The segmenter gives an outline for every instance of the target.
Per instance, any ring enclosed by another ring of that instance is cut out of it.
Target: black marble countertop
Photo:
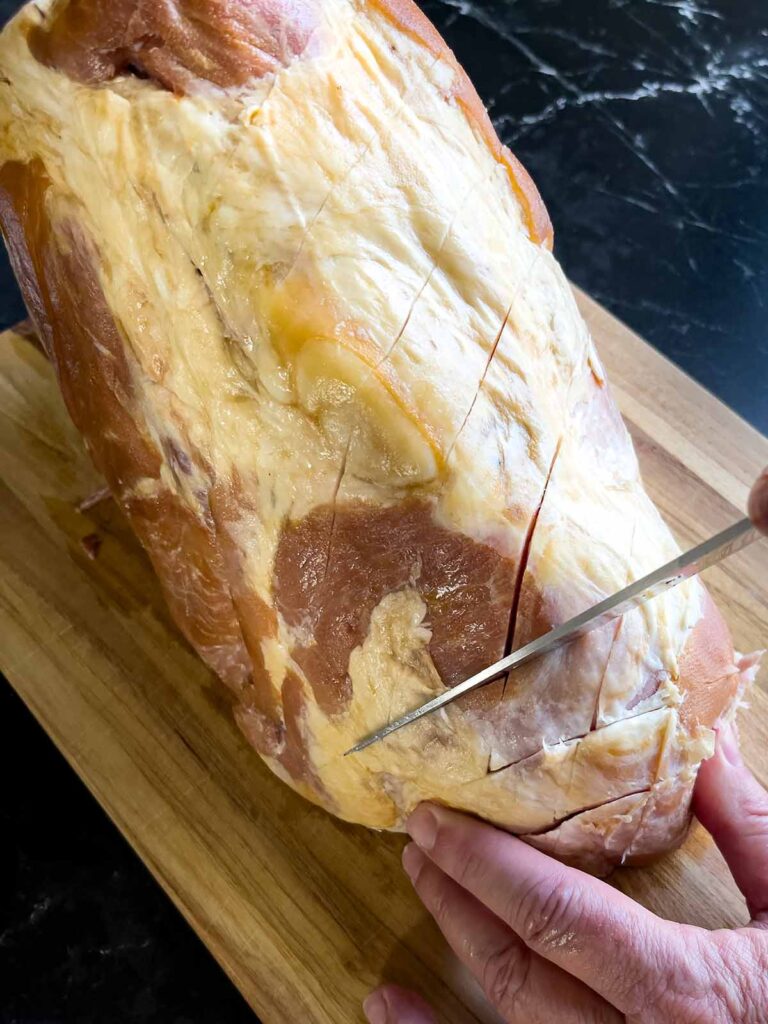
[[[558,254],[570,276],[757,427],[768,433],[768,8],[762,0],[427,0],[424,5],[472,76],[500,132],[535,177],[555,223]],[[5,682],[0,683],[0,837],[0,983],[1,1024],[234,1023],[253,1019],[242,1000]],[[24,314],[5,259],[0,263],[0,322],[7,327]],[[17,5],[0,0],[0,16]]]

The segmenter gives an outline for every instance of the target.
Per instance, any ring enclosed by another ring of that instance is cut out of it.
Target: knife
[[[517,668],[615,619],[742,549],[761,537],[762,533],[745,517],[716,535],[553,629],[461,683],[451,688],[366,737],[346,752],[344,756],[359,752],[421,718],[446,706],[458,698],[483,686],[505,673]]]

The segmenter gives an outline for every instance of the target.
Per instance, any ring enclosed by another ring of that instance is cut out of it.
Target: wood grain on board
[[[231,722],[224,690],[185,644],[171,622],[147,559],[110,500],[81,513],[77,504],[101,485],[62,406],[50,365],[26,335],[6,331],[0,344],[0,668],[266,1024],[327,1023],[359,1020],[361,999],[383,978],[415,987],[434,1003],[446,1023],[494,1019],[418,904],[398,863],[403,838],[344,824],[300,799],[265,768]],[[639,450],[646,486],[684,545],[727,525],[743,510],[752,478],[768,460],[768,442],[587,297],[578,296]],[[696,828],[683,849],[650,869],[618,872],[614,883],[651,908],[671,918],[714,927],[744,922],[747,913],[721,859],[703,830]],[[747,652],[768,643],[768,542],[709,572],[707,581],[729,620],[737,646]],[[741,725],[747,757],[760,778],[768,782],[768,697],[759,683]],[[95,531],[103,541],[97,558],[91,559],[81,540]]]

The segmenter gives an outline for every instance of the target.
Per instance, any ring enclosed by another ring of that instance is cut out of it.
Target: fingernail
[[[363,1010],[366,1017],[370,1024],[387,1024],[388,1013],[386,1003],[383,997],[380,993],[376,992],[368,996],[363,1003]]]
[[[402,856],[402,861],[403,867],[410,879],[412,883],[416,883],[424,863],[424,855],[415,843],[410,843],[404,848]]]
[[[719,748],[726,761],[733,766],[741,766],[742,760],[737,735],[732,725],[729,723],[721,727],[718,732],[719,742]]]
[[[407,832],[418,846],[425,851],[431,851],[434,847],[437,835],[438,823],[434,812],[423,804],[413,812],[406,823]]]

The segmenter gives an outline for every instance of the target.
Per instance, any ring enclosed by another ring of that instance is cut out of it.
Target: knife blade
[[[737,552],[763,536],[748,518],[744,518],[706,541],[698,545],[515,651],[488,667],[367,736],[347,751],[344,756],[360,752],[415,721],[446,706],[458,698],[483,686],[505,673],[517,668],[617,618]]]

